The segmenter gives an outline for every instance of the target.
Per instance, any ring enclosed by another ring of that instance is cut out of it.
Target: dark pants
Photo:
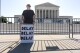
[[[7,52],[10,53],[30,53],[30,49],[33,43],[22,43],[20,44],[15,48],[11,51]]]

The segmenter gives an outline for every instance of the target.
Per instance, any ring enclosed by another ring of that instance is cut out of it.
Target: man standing
[[[30,25],[33,25],[34,24],[34,20],[35,16],[34,11],[30,9],[31,5],[29,4],[26,5],[27,9],[23,11],[22,16],[22,20],[21,18],[22,22],[22,25],[28,25],[26,26]],[[30,49],[33,43],[33,41],[30,43],[29,43],[25,40],[21,40],[21,42],[17,47],[7,53],[30,53]],[[21,38],[25,39],[22,37],[23,36],[30,36],[28,35],[22,35],[20,38]],[[31,36],[32,36],[32,35],[31,34]]]
[[[31,5],[29,4],[26,5],[27,9],[23,11],[22,15],[22,19],[24,24],[33,24],[35,16],[34,11],[30,9]]]

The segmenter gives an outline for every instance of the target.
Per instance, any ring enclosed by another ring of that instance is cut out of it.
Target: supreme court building
[[[48,3],[45,3],[38,5],[35,6],[35,10],[36,18],[59,18],[59,6],[53,4],[46,2]]]
[[[46,23],[44,22],[53,23],[54,20],[51,19],[60,18],[69,18],[71,21],[72,17],[73,16],[59,16],[59,9],[60,7],[56,5],[52,4],[48,2],[41,4],[35,6],[35,10],[36,18],[38,18],[38,22],[42,22]],[[66,22],[66,20],[60,20],[58,21],[65,22]]]

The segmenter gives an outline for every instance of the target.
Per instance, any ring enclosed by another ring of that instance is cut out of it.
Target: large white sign
[[[34,30],[32,29],[34,28],[33,25],[34,24],[22,24],[21,27],[21,34],[20,32],[21,43],[32,43],[33,41]]]

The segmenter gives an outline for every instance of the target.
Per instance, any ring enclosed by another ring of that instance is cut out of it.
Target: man
[[[22,16],[23,25],[24,24],[33,24],[34,22],[35,15],[33,10],[30,9],[31,6],[32,5],[28,4],[26,5],[27,9],[23,11]],[[30,49],[33,43],[22,43],[20,44],[15,48],[8,52],[9,53],[30,53]]]
[[[24,24],[33,24],[34,22],[35,15],[33,10],[30,9],[31,5],[29,4],[26,5],[27,9],[23,11],[22,15],[22,19]]]
[[[27,27],[31,26],[33,28],[34,21],[35,17],[34,11],[30,9],[31,5],[29,4],[26,5],[27,9],[23,11],[22,16],[23,25],[22,26],[26,25]],[[22,36],[23,36],[23,35],[22,34]],[[26,34],[26,36],[27,36],[27,35]]]

